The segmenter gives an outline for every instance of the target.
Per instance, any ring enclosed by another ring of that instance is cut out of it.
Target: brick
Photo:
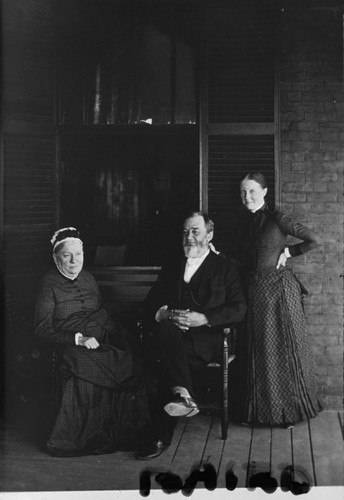
[[[302,93],[302,101],[303,103],[308,101],[311,102],[322,102],[327,100],[328,98],[328,93],[324,92],[316,92],[306,91]]]
[[[314,162],[315,161],[335,161],[337,158],[338,160],[337,155],[339,153],[324,151],[316,152],[310,151],[312,152],[307,152],[305,155],[305,160]]]
[[[301,153],[298,152],[294,153],[283,153],[281,156],[282,161],[290,161],[303,162],[305,158],[305,157],[304,153]],[[335,159],[334,157],[333,159]]]
[[[307,193],[307,202],[331,202],[333,203],[337,201],[337,195],[334,193],[328,193],[327,190],[327,184],[325,183],[320,183],[322,184],[315,183],[314,186],[314,191],[316,192],[311,193]],[[322,210],[320,211],[324,211],[324,206],[322,203]]]
[[[323,308],[322,305],[311,305],[306,303],[305,305],[305,309],[307,316],[316,314],[320,314],[323,312]]]
[[[342,393],[342,386],[338,384],[339,385],[329,386],[324,386],[323,390],[323,394],[327,395],[336,396],[340,396]]]
[[[313,162],[302,161],[302,162],[295,161],[291,163],[291,171],[294,171],[305,172],[308,170],[312,170],[312,168]],[[294,153],[295,157],[297,155],[305,155],[305,153]]]
[[[342,305],[343,303],[343,296],[339,294],[335,294],[334,296],[333,294],[333,299],[332,299],[334,304],[338,305]]]
[[[337,80],[330,80],[328,79],[324,81],[324,89],[330,91],[331,93],[337,91],[341,91],[342,87],[342,82]]]
[[[290,125],[291,130],[302,131],[318,131],[318,123],[316,122],[308,121],[304,120],[302,121],[295,121],[291,122],[291,127]]]
[[[290,143],[283,141],[282,140],[281,147],[281,152],[288,151],[290,151],[291,147]]]
[[[331,356],[331,357],[327,355],[321,356],[317,356],[316,359],[316,364],[320,366],[328,366],[328,367],[332,366],[336,366],[340,364],[342,359],[342,355],[343,354],[339,353],[335,356]]]
[[[301,96],[302,96],[301,92],[287,92],[287,100],[291,102],[300,102],[301,100]],[[314,99],[312,100],[316,101],[316,99]]]
[[[329,262],[325,262],[324,269],[325,274],[329,273],[330,272],[338,271],[338,276],[340,271],[338,264],[335,263],[331,261]]]
[[[343,407],[343,400],[341,395],[337,396],[330,396],[328,395],[323,397],[323,403],[325,407],[325,409],[332,410],[337,410],[342,411]]]
[[[319,336],[313,336],[312,339],[315,344],[315,345],[322,346],[325,348],[327,346],[336,346],[336,349],[338,349],[340,345],[338,339],[338,337],[334,336],[328,336],[325,331],[323,335]]]
[[[290,122],[288,121],[282,121],[281,124],[280,128],[281,132],[281,137],[282,141],[284,141],[290,139],[290,137],[288,134],[288,133],[290,129]]]
[[[323,168],[324,172],[337,172],[339,176],[339,178],[343,179],[344,154],[342,160],[341,158],[338,162],[336,158],[333,160],[327,160],[323,162]],[[336,157],[339,154],[340,153],[336,153]]]
[[[337,366],[330,366],[326,367],[326,371],[327,375],[334,377],[342,376],[343,374],[343,366],[341,365]]]
[[[334,111],[326,113],[314,112],[305,112],[305,120],[307,121],[311,121],[318,122],[321,126],[322,122],[326,122],[327,120],[332,121],[336,121],[337,117],[337,113]],[[290,120],[294,119],[293,118],[292,114],[290,114]]]
[[[321,129],[326,129],[329,131],[338,131],[340,128],[338,123],[336,120],[334,121],[333,122],[327,119],[328,120],[324,120],[320,125]],[[327,117],[327,114],[326,115]]]
[[[342,102],[344,101],[344,97],[342,92],[340,90],[339,92],[335,92],[334,95],[334,101],[335,103]]]
[[[312,182],[297,183],[289,182],[284,182],[282,185],[282,191],[287,192],[312,192],[314,187]]]
[[[284,204],[286,203],[282,204],[281,203],[281,207],[280,211],[285,214],[287,214],[289,215],[293,213],[293,204]]]
[[[281,136],[282,140],[293,142],[294,141],[302,141],[306,142],[308,139],[308,133],[306,132],[292,131],[288,129],[289,130],[283,131],[283,128]]]
[[[326,232],[325,231],[326,240],[327,242],[331,242],[334,244],[336,244],[336,242],[340,242],[342,240],[342,236],[341,233],[337,232],[332,233]]]
[[[323,102],[323,106],[324,112],[330,112],[334,111],[337,113],[341,113],[343,108],[343,102],[339,102],[332,98],[330,98]]]
[[[343,289],[343,286],[339,279],[337,283],[324,283],[323,288],[324,293],[337,293],[341,294]]]
[[[303,82],[301,82],[291,83],[291,88],[295,91],[323,91],[324,89],[324,85],[323,81],[314,81],[314,79]]]
[[[308,316],[308,322],[311,326],[313,324],[317,324],[334,325],[339,324],[340,320],[341,319],[336,317],[330,313],[324,313],[320,315],[316,315]]]
[[[313,294],[317,295],[322,292],[322,284],[324,280],[324,276],[322,272],[321,275],[308,274],[306,275],[301,273],[297,273],[298,277],[306,287],[307,289],[309,294],[306,300],[309,300],[310,295],[314,295]],[[318,286],[321,285],[320,287]]]
[[[314,142],[308,141],[300,142],[302,141],[298,142],[295,142],[291,143],[291,150],[294,151],[307,151],[305,152],[312,151],[318,151],[321,149],[326,149],[318,142]],[[333,149],[335,149],[334,146]],[[335,144],[337,143],[332,143]]]
[[[342,198],[342,194],[339,190],[338,187],[343,183],[339,181],[336,183],[327,182],[327,190],[333,193],[336,193],[337,195],[337,199],[338,203],[340,202]]]
[[[324,386],[326,385],[330,385],[330,383],[331,377],[330,377],[326,374],[320,374],[317,379],[318,383]]]
[[[282,110],[281,117],[281,127],[284,128],[285,123],[289,123],[292,121],[297,120],[301,120],[305,119],[305,112],[303,111],[289,111],[283,112]]]
[[[304,193],[283,193],[282,196],[282,201],[285,202],[289,203],[296,202],[305,202],[306,200],[306,194]]]
[[[320,132],[307,132],[307,140],[310,141],[320,141],[322,140],[322,136],[321,136]]]
[[[322,294],[320,295],[311,295],[307,296],[306,303],[312,305],[329,305],[333,303],[333,295],[330,295]],[[319,327],[321,331],[323,331],[323,327]],[[322,279],[323,281],[323,277],[322,275]]]
[[[324,168],[322,172],[307,172],[306,176],[306,180],[316,182],[316,181],[321,182],[336,182],[338,179],[338,173],[334,172],[329,172]]]
[[[312,283],[312,285],[311,289],[307,290],[310,292],[308,293],[317,294],[321,294],[323,291],[323,286],[322,284]]]
[[[338,352],[338,346],[328,346],[326,347],[325,348],[325,354],[328,355],[333,356],[331,355],[336,355]]]
[[[320,345],[315,345],[313,344],[309,347],[311,347],[311,351],[313,356],[317,356],[317,355],[321,356],[325,354],[325,347]]]
[[[281,172],[281,179],[282,181],[295,182],[299,182],[301,183],[306,182],[306,173],[304,172],[294,172],[287,170],[283,170],[285,171]]]
[[[306,212],[306,216],[308,211],[309,214],[310,213],[320,213],[324,212],[324,203],[318,202],[320,203],[294,203],[294,212],[297,213],[302,211]],[[306,200],[308,200],[310,193],[306,193]]]
[[[322,336],[323,336],[327,330],[325,325],[313,325],[311,330],[309,330],[309,333],[311,337],[319,338],[317,337]]]
[[[295,72],[314,71],[318,71],[320,67],[321,69],[322,67],[322,62],[318,60],[313,62],[309,61],[310,60],[301,61],[296,58],[289,62],[288,67],[288,71]],[[299,54],[299,58],[303,58],[301,54]]]
[[[334,203],[326,203],[325,202],[324,207],[325,212],[338,212],[338,211],[340,208],[338,204]]]
[[[342,147],[339,141],[337,141],[323,140],[322,145],[322,149],[325,150],[341,150],[342,148]]]
[[[339,134],[338,130],[334,131],[328,131],[322,130],[320,131],[321,139],[324,141],[332,141],[339,142],[340,140],[340,132]],[[338,149],[340,149],[340,145],[338,143]]]
[[[315,371],[317,378],[318,381],[318,377],[323,376],[321,375],[326,375],[326,367],[320,366],[321,367],[317,366],[316,365]]]
[[[339,229],[338,224],[326,224],[325,228],[327,233],[327,231],[330,233],[336,232],[336,231],[340,230],[341,233],[343,234],[343,230],[342,232],[340,227]]]

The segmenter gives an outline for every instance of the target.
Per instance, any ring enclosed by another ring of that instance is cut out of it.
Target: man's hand
[[[170,311],[169,319],[180,329],[186,331],[190,328],[206,325],[208,321],[207,317],[203,314],[195,311],[175,309],[175,310]]]
[[[78,344],[79,346],[83,346],[89,349],[97,349],[99,346],[99,344],[95,337],[86,337],[84,336],[78,339]]]

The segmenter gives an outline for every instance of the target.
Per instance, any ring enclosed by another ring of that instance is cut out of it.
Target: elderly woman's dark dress
[[[43,340],[54,343],[61,355],[62,397],[55,422],[47,444],[48,453],[60,456],[69,456],[93,453],[106,453],[121,449],[134,449],[140,433],[149,419],[148,409],[142,384],[141,364],[135,353],[135,346],[128,331],[112,322],[107,313],[102,307],[98,287],[92,275],[83,269],[74,281],[62,275],[57,268],[48,272],[42,281],[36,308],[35,334]],[[84,336],[95,337],[101,345],[95,350],[75,345],[75,336],[76,332],[82,332]],[[135,399],[135,415],[126,412]]]
[[[255,213],[247,211],[240,221],[240,254],[247,297],[248,311],[246,321],[247,396],[242,420],[250,423],[286,426],[315,416],[321,407],[317,397],[316,382],[310,349],[308,344],[306,319],[301,295],[308,294],[300,282],[288,267],[275,268],[280,255],[287,245],[287,236],[290,235],[304,241],[293,245],[288,245],[291,257],[296,257],[319,245],[319,239],[311,230],[278,211],[272,211],[265,205]]]

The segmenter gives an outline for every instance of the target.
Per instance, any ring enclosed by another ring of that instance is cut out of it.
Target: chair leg
[[[229,359],[228,350],[228,335],[230,331],[230,328],[225,328],[223,338],[223,348],[222,371],[222,376],[223,380],[222,389],[222,397],[221,420],[221,425],[222,439],[225,440],[227,439],[228,417],[228,363]]]

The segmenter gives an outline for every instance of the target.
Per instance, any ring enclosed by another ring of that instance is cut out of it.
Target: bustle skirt
[[[317,396],[317,387],[312,358],[307,335],[307,323],[301,296],[303,287],[290,269],[284,269],[264,275],[254,274],[250,277],[248,291],[248,311],[246,327],[248,356],[247,377],[247,394],[244,420],[249,423],[286,426],[315,416],[322,408]]]

